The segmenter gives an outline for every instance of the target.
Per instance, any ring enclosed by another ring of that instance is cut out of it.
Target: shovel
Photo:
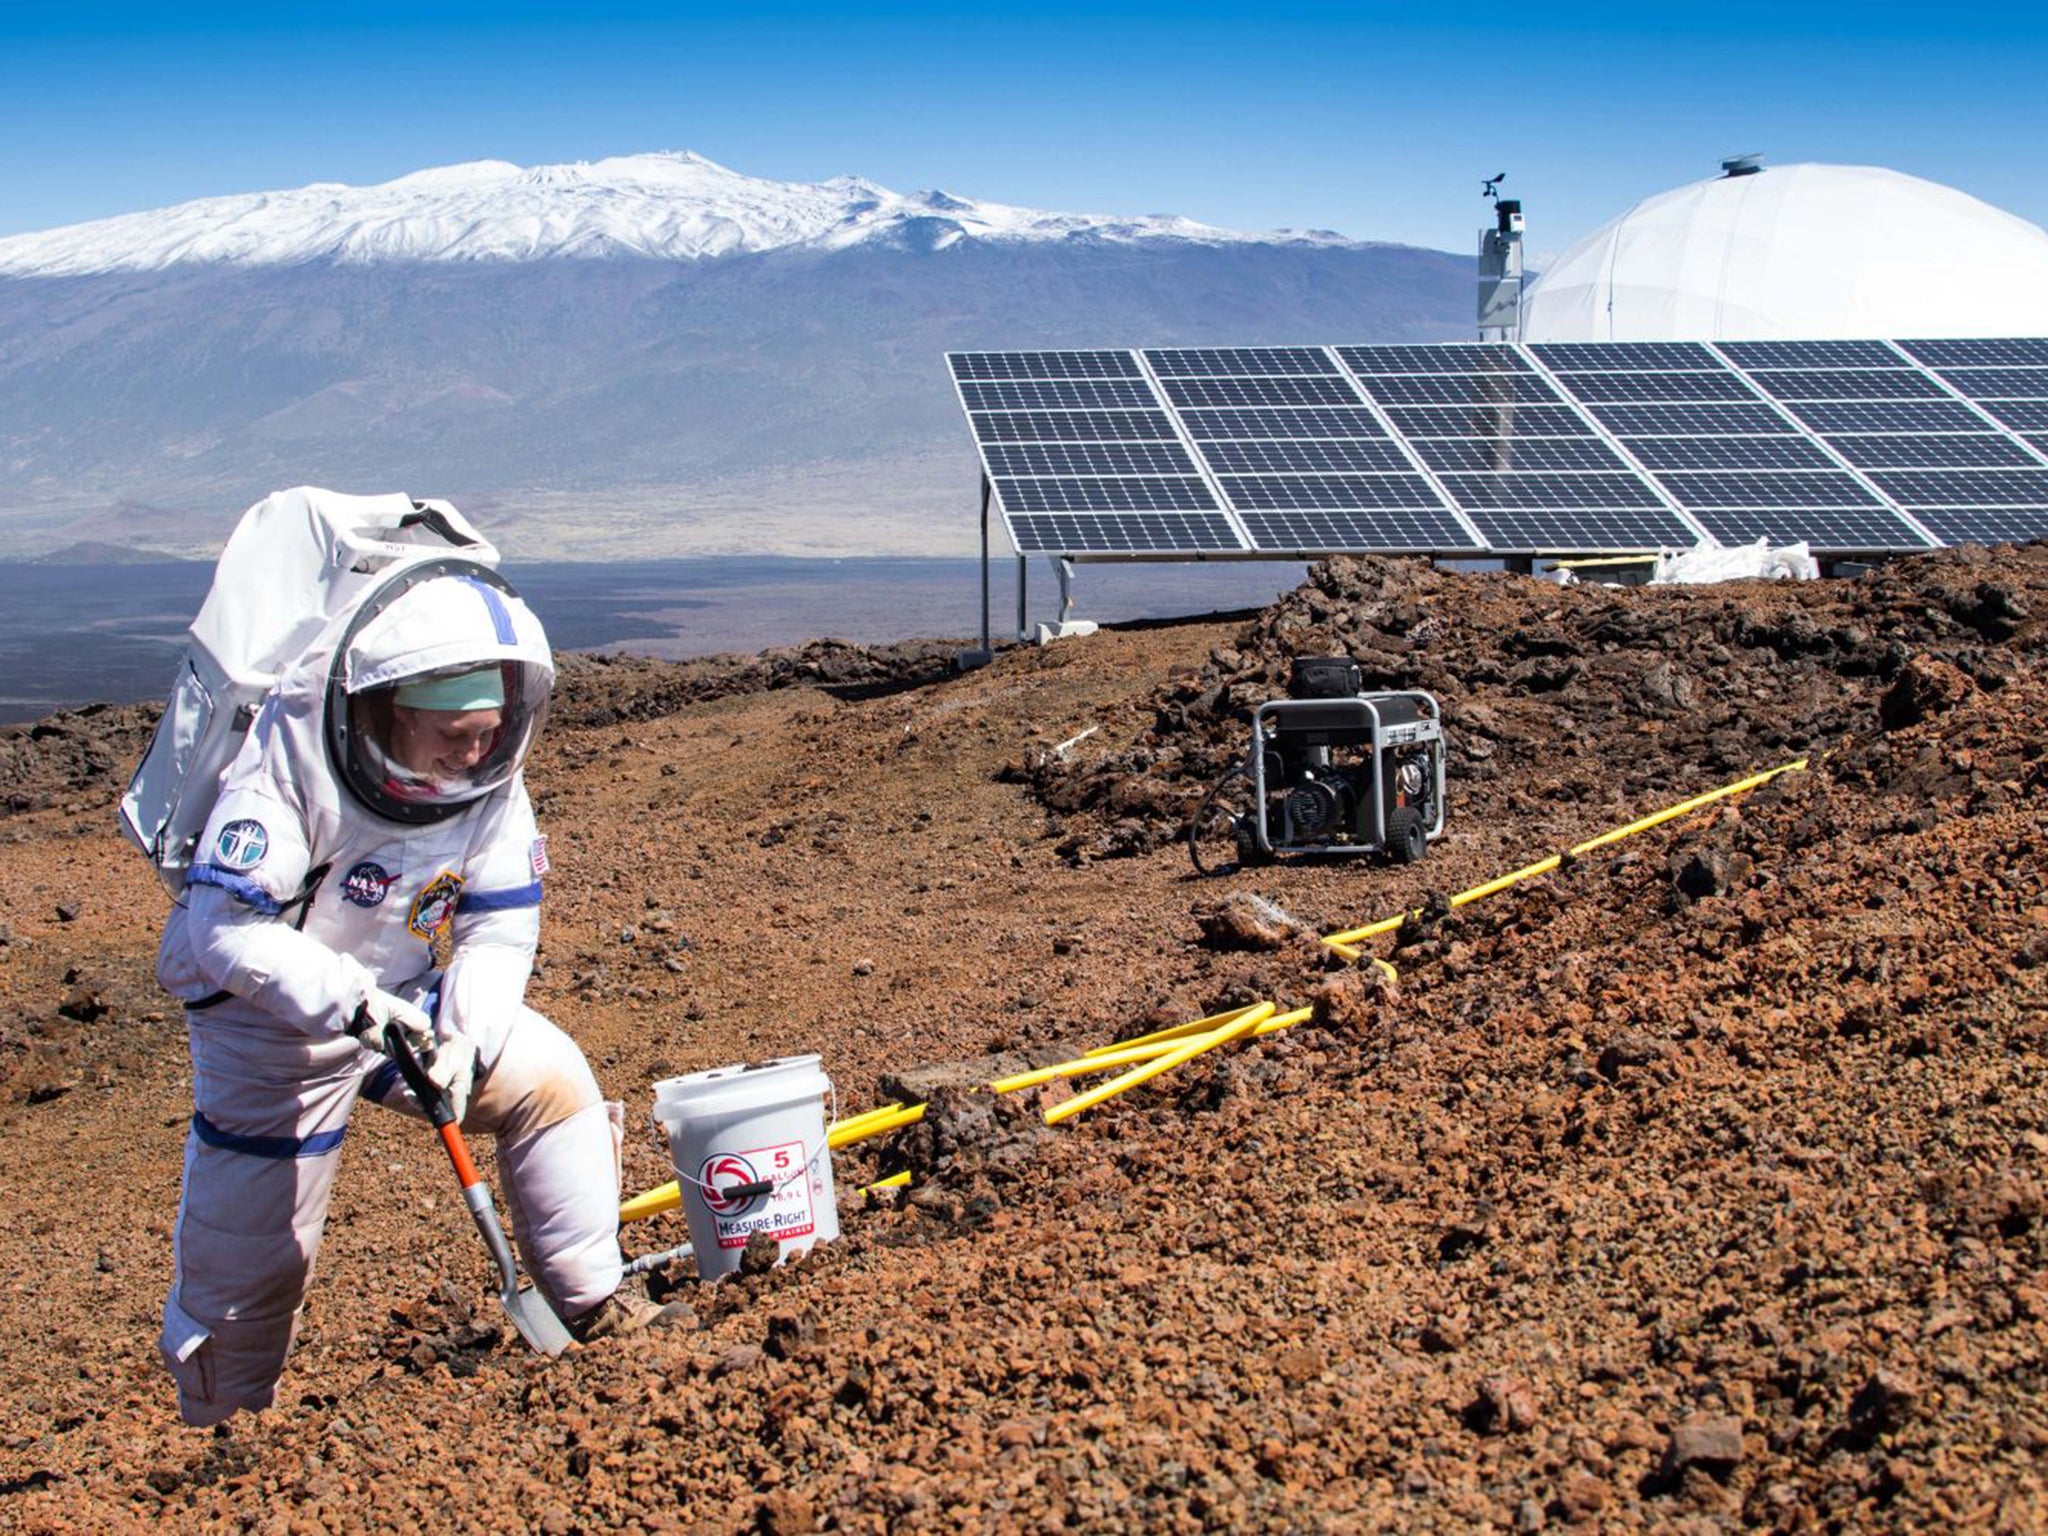
[[[539,1290],[521,1288],[513,1253],[495,1211],[490,1190],[471,1159],[446,1094],[434,1084],[396,1026],[387,1026],[385,1039],[403,1078],[439,1133],[462,1186],[464,1200],[501,1274],[500,1302],[519,1333],[531,1348],[550,1357],[559,1355],[575,1341]]]

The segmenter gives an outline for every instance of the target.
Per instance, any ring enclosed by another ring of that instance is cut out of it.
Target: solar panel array
[[[1818,554],[1869,554],[2048,537],[2048,338],[1921,340],[1372,345],[949,353],[948,360],[998,507],[1019,553],[1140,558],[1386,553],[1539,555],[1648,553],[1702,543],[1807,542]]]

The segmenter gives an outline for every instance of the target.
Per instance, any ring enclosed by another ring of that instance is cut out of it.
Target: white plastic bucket
[[[815,1054],[744,1065],[733,1065],[657,1082],[653,1119],[667,1132],[700,1279],[713,1281],[737,1269],[748,1239],[757,1231],[769,1232],[781,1245],[778,1262],[840,1234],[824,1110],[832,1086]]]

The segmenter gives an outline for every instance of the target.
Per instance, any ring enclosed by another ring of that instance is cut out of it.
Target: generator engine
[[[1359,663],[1343,656],[1295,659],[1287,697],[1255,709],[1247,759],[1212,791],[1188,829],[1188,846],[1198,869],[1206,872],[1200,842],[1226,819],[1239,864],[1268,861],[1278,854],[1385,854],[1399,863],[1414,862],[1442,832],[1444,819],[1444,745],[1440,708],[1434,696],[1421,691],[1365,692]],[[1219,810],[1219,799],[1241,779],[1249,779],[1249,808],[1238,811]]]

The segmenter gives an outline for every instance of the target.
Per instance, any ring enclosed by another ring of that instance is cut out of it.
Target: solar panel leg
[[[979,650],[966,650],[956,653],[954,660],[956,669],[963,672],[987,665],[993,658],[990,635],[991,613],[989,530],[990,482],[985,473],[980,481],[981,497],[980,531],[981,535],[981,644]]]
[[[1017,557],[1017,586],[1016,639],[1021,642],[1028,638],[1029,630],[1028,624],[1027,563],[1026,557],[1021,553]]]

